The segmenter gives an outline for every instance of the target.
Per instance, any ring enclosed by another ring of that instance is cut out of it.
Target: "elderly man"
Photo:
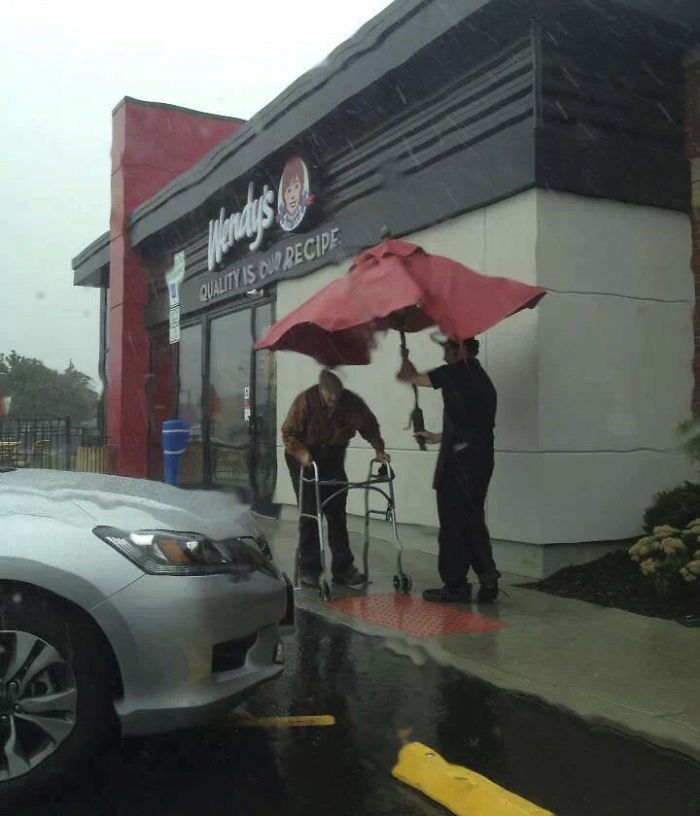
[[[285,456],[298,501],[300,471],[314,462],[318,465],[320,479],[347,481],[344,465],[346,450],[351,439],[358,433],[374,448],[377,458],[384,462],[389,461],[375,416],[359,396],[344,388],[338,377],[326,369],[320,375],[318,384],[304,391],[295,398],[282,428]],[[357,588],[366,583],[366,576],[355,567],[348,536],[346,516],[347,493],[343,492],[325,504],[324,511],[328,524],[329,543],[332,555],[332,570],[334,583]],[[317,524],[313,519],[301,517],[299,524],[300,573],[302,586],[318,587],[321,565]],[[316,513],[313,489],[310,484],[304,491],[304,513]],[[321,490],[321,499],[324,503],[338,488],[324,486]]]
[[[471,586],[466,579],[471,566],[481,582],[476,600],[489,603],[497,598],[499,573],[494,562],[488,529],[485,520],[485,503],[489,484],[494,468],[494,431],[497,397],[493,384],[477,359],[479,344],[475,338],[460,342],[449,340],[443,343],[445,364],[426,373],[419,373],[408,359],[404,359],[397,378],[412,384],[441,390],[444,406],[442,434],[425,431],[415,433],[415,437],[440,446],[433,486],[436,491],[439,521],[439,573],[444,585],[440,588],[426,590],[423,594],[424,600],[445,603],[465,603],[471,601]]]

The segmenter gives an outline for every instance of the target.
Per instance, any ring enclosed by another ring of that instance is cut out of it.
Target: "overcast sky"
[[[98,342],[98,290],[72,286],[71,259],[109,227],[111,110],[125,96],[176,104],[208,112],[248,118],[385,7],[388,0],[353,0],[349,4],[318,0],[248,2],[211,0],[187,6],[161,0],[124,0],[116,6],[72,0],[42,4],[5,0],[0,17],[0,91],[5,101],[0,132],[0,283],[0,353],[16,349],[20,354],[38,358],[53,368],[64,369],[71,359],[77,367],[97,378]]]

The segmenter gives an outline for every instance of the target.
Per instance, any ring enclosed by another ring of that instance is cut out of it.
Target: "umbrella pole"
[[[411,413],[409,423],[412,428],[414,433],[425,430],[424,421],[424,416],[422,410],[419,406],[419,402],[418,389],[416,385],[412,384],[414,396],[414,407]],[[401,353],[402,359],[408,359],[409,354],[406,342],[405,331],[400,332]],[[418,440],[419,449],[424,452],[427,448],[426,443],[422,440]]]

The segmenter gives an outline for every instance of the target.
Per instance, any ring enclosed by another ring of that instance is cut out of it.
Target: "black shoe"
[[[480,603],[490,603],[494,602],[499,594],[498,578],[501,576],[498,572],[496,576],[480,579],[480,586],[477,595],[477,601]]]
[[[333,576],[333,583],[336,584],[352,588],[356,588],[365,585],[367,582],[367,577],[354,566],[345,572]]]
[[[464,588],[452,588],[445,586],[438,588],[425,590],[422,595],[425,601],[437,603],[452,603],[467,604],[471,602],[471,585],[467,584]]]
[[[317,589],[319,587],[320,579],[320,575],[316,573],[302,573],[300,577],[300,583],[302,587],[309,588]]]

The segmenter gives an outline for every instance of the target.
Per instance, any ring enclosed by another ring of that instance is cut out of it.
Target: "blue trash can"
[[[164,482],[171,485],[178,485],[180,467],[182,456],[189,442],[191,426],[188,422],[180,420],[168,420],[162,423],[162,445],[164,457]]]

